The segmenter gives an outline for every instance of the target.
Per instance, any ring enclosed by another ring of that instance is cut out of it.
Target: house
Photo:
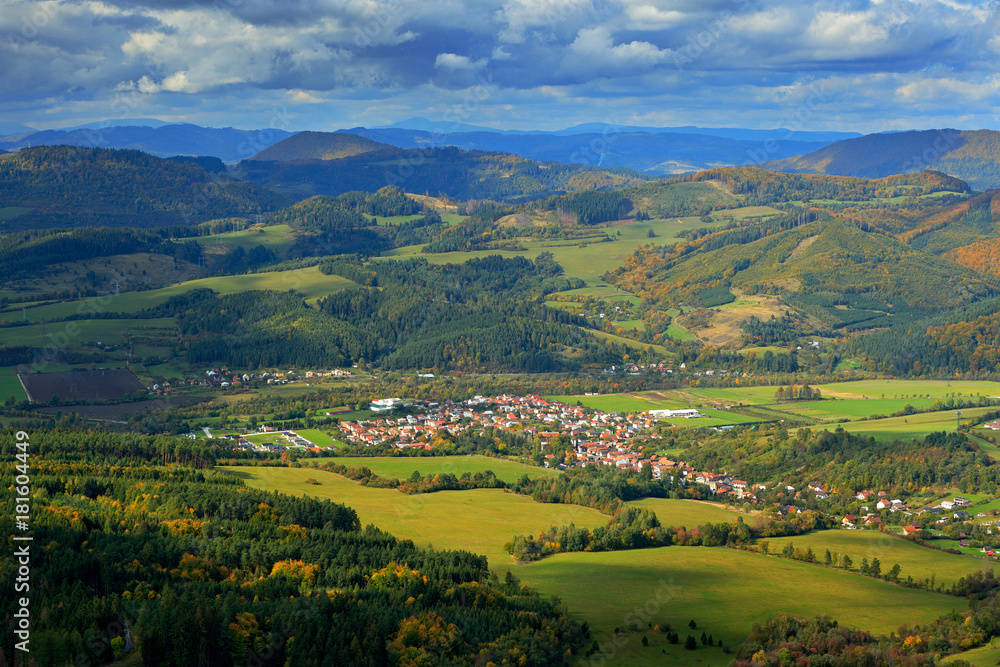
[[[905,525],[904,528],[904,534],[914,534],[920,531],[921,529],[920,527],[913,525]]]
[[[946,510],[950,510],[954,508],[955,504],[954,502],[945,500],[947,501],[942,501],[939,503],[940,507],[941,507]]]
[[[876,505],[876,508],[880,510],[887,509],[891,508],[892,502],[885,499],[880,499]]]
[[[842,519],[841,524],[848,527],[853,527],[853,526],[857,520],[856,516],[852,514],[846,514]]]
[[[953,499],[954,506],[964,506],[970,504],[971,501],[960,496],[958,496]]]

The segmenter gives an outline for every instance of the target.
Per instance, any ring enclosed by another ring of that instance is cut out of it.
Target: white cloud
[[[472,61],[468,57],[451,53],[441,53],[437,55],[435,62],[435,68],[446,69],[451,71],[470,70],[474,71],[482,68],[487,64],[487,60],[483,59]]]

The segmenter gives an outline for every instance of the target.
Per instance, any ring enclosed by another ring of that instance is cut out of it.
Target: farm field
[[[744,521],[752,522],[753,515],[728,508],[722,504],[680,499],[654,498],[646,498],[638,501],[629,501],[627,505],[649,509],[655,512],[661,524],[665,526],[683,526],[691,528],[708,523],[734,523],[738,517],[743,517]]]
[[[588,332],[596,337],[614,342],[635,350],[642,351],[649,348],[658,354],[663,355],[668,354],[666,348],[661,345],[644,343],[605,332],[591,329],[584,329]]]
[[[606,524],[611,518],[595,510],[575,505],[536,503],[529,498],[497,489],[483,489],[408,495],[393,489],[368,488],[334,473],[305,468],[284,468],[234,467],[226,469],[248,477],[246,481],[253,487],[297,495],[306,494],[343,503],[355,509],[363,526],[371,523],[401,538],[411,539],[419,545],[432,545],[438,549],[463,549],[487,556],[491,568],[504,572],[512,567],[512,557],[503,551],[503,545],[518,534],[535,534],[550,527],[573,523],[579,527],[595,528]],[[304,480],[311,477],[319,481],[320,485],[305,484]]]
[[[670,547],[632,551],[561,554],[512,569],[523,583],[560,598],[578,620],[588,620],[601,646],[610,646],[614,627],[624,627],[644,609],[651,609],[651,623],[669,623],[680,635],[682,644],[687,633],[699,637],[702,630],[734,648],[746,635],[753,624],[779,612],[809,617],[826,614],[846,624],[879,633],[894,632],[902,623],[926,622],[967,604],[963,599],[900,587],[884,582],[793,561],[746,552],[704,547]],[[625,633],[628,640],[608,665],[692,665],[692,657],[713,656],[708,649],[664,655],[640,644],[643,633]],[[720,656],[707,664],[727,664],[731,656]],[[689,632],[688,621],[697,621],[697,630]]]
[[[651,393],[604,394],[595,396],[579,395],[561,395],[545,396],[546,399],[559,401],[573,405],[579,402],[586,407],[607,412],[636,412],[657,409],[677,409],[687,407],[679,402],[664,401],[657,398]]]
[[[398,457],[338,457],[325,460],[349,467],[366,466],[378,475],[391,478],[406,479],[415,471],[419,471],[423,476],[449,473],[459,477],[466,472],[474,473],[492,470],[498,479],[511,484],[525,474],[532,478],[562,473],[528,464],[528,465],[508,460],[479,456],[442,456],[422,457],[400,456]]]
[[[8,396],[13,396],[15,401],[25,400],[27,397],[13,367],[0,368],[0,400],[6,400]]]
[[[921,437],[933,432],[943,431],[950,432],[955,431],[957,421],[955,411],[949,411],[913,415],[875,420],[852,422],[834,425],[823,425],[816,427],[830,429],[839,426],[851,433],[867,435],[880,440],[890,440],[902,437]],[[997,410],[996,407],[962,409],[962,421],[974,421],[986,413]]]
[[[315,445],[322,448],[337,447],[343,446],[343,443],[330,436],[324,431],[317,429],[296,429],[293,431],[303,438],[311,442]]]
[[[825,551],[829,549],[833,553],[850,556],[856,569],[864,557],[870,562],[874,557],[879,559],[882,573],[886,573],[895,564],[899,563],[901,570],[900,579],[905,580],[908,576],[919,582],[934,577],[937,583],[949,586],[960,578],[986,567],[1000,568],[980,558],[961,556],[921,546],[903,539],[868,530],[838,530],[834,529],[814,532],[788,538],[773,538],[769,540],[771,553],[780,552],[790,541],[796,549],[812,548],[819,563],[823,563]]]
[[[93,343],[100,342],[106,345],[122,344],[122,336],[132,327],[154,327],[175,328],[174,318],[155,318],[153,319],[140,319],[74,320],[44,325],[44,333],[41,325],[31,325],[20,327],[0,327],[0,345],[12,346],[21,345],[29,345],[42,348],[54,344],[59,348],[64,341],[70,347],[76,347],[85,342]],[[108,366],[113,362],[101,361],[100,366]],[[57,370],[54,368],[48,367],[40,370]]]

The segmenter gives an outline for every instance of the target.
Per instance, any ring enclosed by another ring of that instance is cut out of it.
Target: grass
[[[934,577],[936,582],[949,587],[959,579],[985,567],[995,567],[983,559],[946,553],[942,551],[921,546],[898,537],[893,537],[877,531],[863,530],[825,530],[788,538],[770,538],[770,549],[772,553],[780,552],[789,541],[798,549],[812,548],[819,562],[823,563],[826,550],[851,557],[855,569],[860,565],[862,558],[867,558],[870,563],[874,557],[879,559],[882,573],[888,572],[895,563],[901,566],[900,578],[904,580],[910,575],[916,582]]]
[[[878,440],[890,440],[906,437],[921,437],[930,433],[942,431],[951,432],[956,430],[956,416],[954,411],[949,410],[942,412],[910,415],[906,417],[899,417],[839,424],[846,431],[870,436]],[[995,408],[986,407],[962,410],[962,421],[972,420],[988,412],[997,410]],[[825,425],[821,428],[831,429],[833,425]]]
[[[285,257],[285,253],[294,245],[294,239],[291,227],[287,225],[270,225],[253,229],[212,235],[195,240],[209,252],[222,252],[239,247],[245,250],[249,250],[257,246],[263,246],[272,251],[280,258]]]
[[[994,641],[981,647],[957,654],[945,659],[942,664],[946,667],[953,661],[963,660],[976,667],[994,667],[1000,664],[1000,648],[993,645],[998,642]]]
[[[315,445],[322,448],[334,448],[344,446],[344,443],[332,437],[325,432],[318,429],[295,429],[295,432],[300,436],[311,442]]]
[[[55,343],[57,347],[77,347],[86,342],[100,342],[106,345],[123,343],[122,335],[132,327],[159,327],[176,329],[173,318],[148,319],[76,320],[45,325],[43,333],[41,325],[32,325],[17,327],[0,328],[0,345],[10,346],[19,345],[28,345],[43,347]],[[108,366],[112,361],[101,361],[100,366]]]
[[[953,610],[967,608],[963,599],[905,588],[859,576],[784,559],[740,551],[700,547],[669,547],[621,552],[562,554],[513,569],[523,582],[545,594],[557,595],[578,619],[589,621],[601,646],[611,646],[612,631],[636,618],[653,623],[669,623],[683,638],[689,633],[698,638],[703,630],[734,648],[747,634],[753,624],[780,612],[808,617],[827,614],[847,624],[878,633],[894,632],[901,623],[927,622]],[[701,656],[727,663],[700,645],[698,651],[664,654],[641,645],[641,635],[653,635],[642,622],[643,632],[626,634],[627,640],[608,665],[690,665]],[[690,619],[699,625],[694,632],[687,629]]]
[[[642,500],[627,502],[628,505],[649,509],[655,512],[662,525],[669,526],[682,526],[691,528],[708,523],[725,523],[730,524],[736,521],[738,517],[743,516],[745,521],[752,522],[752,517],[717,503],[688,500],[656,498],[647,498]]]
[[[26,400],[27,397],[20,382],[17,377],[14,368],[0,368],[0,402],[5,401],[8,397],[13,396],[16,401]]]
[[[8,220],[30,212],[31,208],[12,206],[8,206],[6,207],[0,207],[0,220]]]
[[[343,289],[350,289],[358,287],[355,283],[339,276],[322,274],[317,266],[285,271],[198,279],[182,282],[160,289],[137,292],[125,292],[116,297],[110,296],[64,302],[31,309],[27,313],[30,320],[51,320],[68,316],[76,313],[101,312],[134,312],[159,305],[171,297],[199,288],[209,288],[221,294],[229,294],[252,290],[273,290],[282,291],[295,290],[308,300],[314,300]]]
[[[306,494],[342,502],[356,509],[363,525],[372,523],[402,538],[440,549],[465,549],[488,556],[491,568],[510,571],[543,594],[559,596],[576,618],[590,622],[595,638],[611,654],[613,628],[625,628],[631,619],[641,619],[642,632],[628,632],[604,665],[691,665],[727,665],[731,656],[701,646],[693,653],[664,643],[663,636],[647,629],[646,623],[670,623],[684,640],[689,619],[698,622],[697,638],[703,630],[733,647],[745,637],[752,624],[779,612],[808,616],[827,614],[869,631],[888,633],[903,623],[927,622],[954,609],[965,609],[965,602],[957,598],[905,588],[851,574],[754,553],[701,547],[676,547],[618,552],[562,554],[529,564],[513,564],[501,546],[515,534],[536,533],[553,525],[573,524],[592,528],[606,523],[609,517],[590,509],[572,505],[541,504],[496,489],[408,496],[393,490],[365,488],[340,476],[306,468],[227,468],[247,477],[251,486],[299,495]],[[722,508],[644,500],[664,514],[660,521],[676,518],[699,523],[711,516],[730,517],[736,514]],[[309,476],[322,482],[317,486],[303,484]],[[650,647],[640,645],[643,633],[650,639]]]
[[[255,487],[299,496],[304,494],[343,503],[355,509],[363,526],[371,523],[401,538],[408,538],[420,545],[432,545],[437,549],[467,550],[487,556],[491,567],[505,572],[512,567],[512,558],[501,548],[517,534],[535,534],[550,527],[573,523],[578,526],[592,528],[605,525],[611,518],[595,510],[575,505],[534,503],[530,498],[509,493],[500,489],[486,489],[407,495],[396,490],[367,488],[337,474],[305,468],[288,468],[238,467],[226,469],[249,475],[247,483]],[[303,481],[310,477],[317,479],[321,485],[308,485]]]
[[[586,329],[586,331],[592,334],[596,337],[622,345],[634,350],[641,351],[649,348],[661,356],[667,356],[669,353],[663,345],[646,343],[604,332],[591,329]]]
[[[685,406],[678,402],[657,400],[649,393],[607,394],[594,396],[578,395],[546,396],[547,399],[560,401],[569,404],[574,405],[579,402],[586,407],[607,412],[642,412],[657,409],[677,409]]]
[[[400,456],[398,457],[336,457],[333,462],[350,467],[365,466],[380,476],[405,480],[415,471],[419,471],[423,476],[450,473],[459,477],[466,472],[473,474],[491,469],[498,478],[511,484],[524,475],[534,478],[558,473],[552,470],[502,459],[498,459],[481,456],[438,456],[426,457]]]
[[[527,251],[502,251],[494,250],[425,254],[420,253],[423,244],[395,249],[383,254],[387,258],[423,257],[433,264],[460,263],[472,258],[498,254],[506,257],[521,256],[533,258],[543,251],[552,252],[557,262],[562,265],[567,276],[580,278],[586,281],[589,287],[613,287],[604,282],[601,276],[624,262],[625,258],[640,246],[652,243],[659,245],[668,244],[681,240],[676,235],[679,231],[723,224],[722,220],[707,224],[689,219],[685,222],[676,218],[638,222],[630,225],[594,229],[596,235],[606,233],[613,239],[609,242],[576,243],[545,241],[523,241]],[[656,238],[650,238],[646,235],[651,227]]]

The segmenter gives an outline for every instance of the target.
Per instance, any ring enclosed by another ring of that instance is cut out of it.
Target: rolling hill
[[[989,130],[961,131],[953,129],[941,129],[883,134],[873,134],[837,142],[815,151],[802,155],[763,162],[758,166],[775,171],[818,173],[875,178],[895,174],[934,169],[965,180],[975,189],[983,190],[1000,186],[1000,132]]]
[[[235,181],[226,174],[210,174],[196,164],[158,158],[136,150],[116,150],[59,146],[35,146],[0,158],[0,201],[4,207],[20,207],[31,210],[4,221],[5,229],[95,226],[118,227],[146,227],[196,224],[211,219],[260,213],[275,210],[290,203],[284,196],[255,184]]]
[[[282,162],[312,160],[335,160],[370,153],[399,153],[398,148],[362,137],[344,133],[306,131],[298,133],[263,150],[248,159],[256,161],[278,161]]]
[[[120,148],[141,150],[154,156],[167,157],[176,155],[211,156],[227,162],[234,162],[252,156],[260,150],[290,137],[293,133],[280,129],[242,130],[231,128],[211,128],[190,124],[165,124],[156,127],[135,126],[85,127],[63,130],[29,131],[0,139],[0,148],[15,149],[31,146],[54,145],[66,145],[93,148]]]

